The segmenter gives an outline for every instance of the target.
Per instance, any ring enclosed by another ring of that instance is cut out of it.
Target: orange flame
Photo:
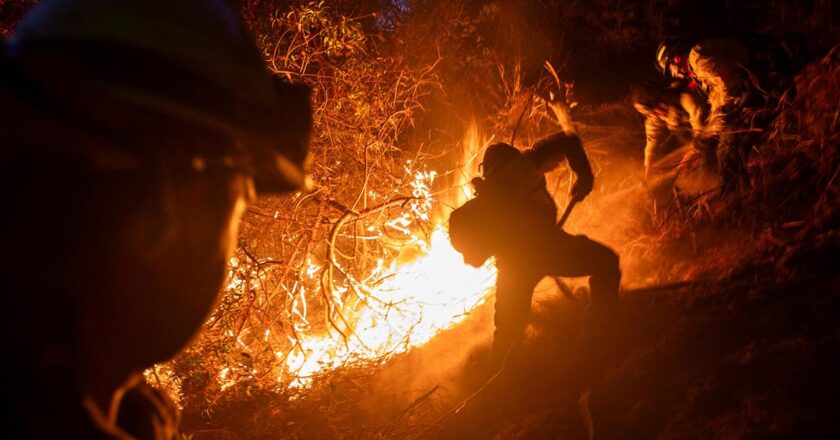
[[[389,262],[379,261],[376,270],[361,282],[358,291],[363,292],[362,304],[345,304],[341,313],[354,323],[347,341],[335,330],[319,335],[303,335],[290,353],[277,352],[278,359],[285,359],[285,368],[278,381],[294,387],[306,386],[313,375],[344,365],[374,360],[380,361],[424,344],[440,332],[457,324],[491,295],[495,284],[496,269],[492,261],[479,268],[473,268],[465,263],[461,254],[452,247],[447,230],[437,221],[428,241],[412,232],[412,218],[428,220],[436,201],[429,190],[437,172],[415,172],[412,188],[417,201],[409,205],[409,212],[386,224],[410,235],[409,243],[418,247],[420,256],[404,265],[396,259]],[[474,195],[468,181],[477,170],[476,156],[482,146],[477,126],[472,126],[465,136],[460,164],[454,176],[454,192],[445,206],[459,206]],[[373,280],[385,280],[376,286],[367,285]],[[448,218],[448,212],[443,212],[441,218]]]
[[[315,376],[342,366],[381,362],[424,344],[440,332],[457,324],[491,295],[495,286],[496,269],[492,260],[479,269],[469,266],[452,246],[444,222],[452,208],[460,205],[473,196],[469,181],[478,170],[477,156],[483,146],[477,127],[473,126],[465,135],[458,164],[452,175],[452,186],[444,201],[432,194],[431,187],[438,175],[435,171],[419,171],[409,161],[405,169],[413,178],[411,185],[413,198],[400,215],[378,226],[400,232],[406,239],[398,255],[388,261],[380,259],[370,273],[358,279],[348,274],[344,285],[335,287],[331,293],[344,327],[341,332],[334,328],[315,333],[311,328],[308,303],[322,294],[317,282],[298,286],[290,312],[294,321],[296,339],[289,338],[290,350],[274,352],[278,362],[270,373],[237,365],[227,365],[220,370],[216,379],[223,391],[242,379],[274,374],[278,388],[306,388]],[[228,332],[237,347],[247,352],[252,351],[249,344],[270,342],[275,336],[270,329],[246,328],[238,335]],[[146,376],[170,391],[177,391],[179,380],[166,363],[147,370]],[[261,280],[266,273],[254,270],[247,273],[232,270],[226,289],[230,291],[240,290]],[[324,267],[310,257],[301,271],[303,277],[315,281]],[[237,268],[240,264],[234,257],[230,267]],[[379,231],[368,229],[374,239]],[[433,231],[427,235],[418,231]]]
[[[465,264],[461,255],[452,247],[447,234],[442,227],[432,233],[430,242],[420,245],[424,255],[410,263],[401,266],[395,260],[382,270],[381,276],[387,277],[384,282],[368,291],[369,297],[362,309],[344,312],[355,316],[354,330],[346,344],[336,330],[323,335],[304,335],[294,350],[286,356],[286,373],[293,377],[292,386],[307,385],[309,377],[317,373],[350,363],[381,359],[405,352],[427,342],[440,331],[451,327],[465,318],[470,311],[484,302],[492,291],[495,280],[495,268],[490,262],[478,270]],[[286,382],[282,374],[277,380]],[[277,353],[281,359],[284,353]]]

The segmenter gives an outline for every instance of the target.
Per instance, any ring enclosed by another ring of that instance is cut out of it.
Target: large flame
[[[301,273],[302,282],[296,283],[288,317],[294,328],[294,336],[269,328],[243,327],[238,333],[228,330],[225,335],[244,353],[257,353],[267,346],[285,346],[290,348],[273,352],[277,359],[270,371],[260,371],[245,364],[231,363],[218,370],[217,381],[223,391],[241,380],[273,375],[279,388],[304,388],[311,384],[313,377],[339,367],[378,363],[427,343],[440,332],[457,324],[492,294],[497,271],[492,260],[480,268],[469,267],[452,245],[445,225],[452,208],[461,205],[473,195],[469,180],[478,170],[476,157],[483,146],[477,127],[472,126],[461,145],[462,150],[454,169],[446,174],[450,179],[444,191],[434,194],[430,191],[439,173],[425,169],[416,163],[408,162],[405,169],[413,179],[411,183],[412,199],[395,216],[367,228],[372,237],[383,236],[383,231],[394,232],[404,237],[395,250],[389,243],[391,257],[378,259],[368,274],[351,274],[337,262],[317,261],[316,255],[311,255]],[[238,260],[232,259],[227,291],[243,291],[258,283],[267,273],[254,270],[242,271]],[[165,363],[147,371],[147,376],[163,387],[177,392],[179,379]],[[312,324],[323,320],[324,309],[309,305],[326,295],[330,297],[334,321],[327,327]],[[320,291],[325,284],[317,282],[331,263],[343,278],[333,287],[332,278],[328,283],[330,292]],[[277,344],[273,344],[277,338],[289,338]]]
[[[305,385],[312,375],[342,365],[369,360],[376,360],[402,353],[427,342],[440,331],[451,327],[465,318],[470,311],[484,302],[492,290],[495,280],[495,268],[490,262],[478,269],[466,265],[461,255],[452,247],[445,229],[439,228],[432,233],[430,242],[421,244],[423,255],[411,263],[401,265],[394,261],[383,273],[388,274],[383,282],[370,290],[364,306],[352,312],[355,317],[354,328],[347,341],[336,331],[316,336],[303,336],[294,350],[290,354],[277,353],[278,357],[286,359],[286,373],[294,378],[290,383],[294,386]],[[282,376],[278,380],[287,382]]]
[[[424,344],[440,332],[457,324],[492,294],[497,272],[492,261],[479,268],[473,268],[465,263],[461,254],[454,249],[443,223],[449,212],[441,212],[427,241],[411,231],[412,218],[429,220],[429,214],[435,207],[434,200],[429,189],[436,176],[435,172],[417,172],[412,186],[417,202],[410,205],[409,212],[388,223],[389,227],[397,228],[411,236],[406,245],[416,248],[412,261],[403,262],[396,258],[388,263],[380,260],[376,270],[360,282],[356,292],[362,294],[362,301],[344,304],[340,313],[352,323],[352,328],[343,335],[334,329],[324,334],[300,336],[290,353],[277,352],[278,359],[285,360],[285,367],[277,380],[294,386],[305,386],[314,375],[340,366],[368,361],[380,361]],[[475,125],[465,136],[460,162],[456,168],[452,190],[447,196],[446,206],[459,206],[472,195],[469,179],[477,169],[475,158],[482,145]],[[384,280],[371,286],[372,280]]]

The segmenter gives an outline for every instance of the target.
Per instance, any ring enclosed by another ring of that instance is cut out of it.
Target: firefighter
[[[0,62],[0,124],[3,257],[6,316],[3,321],[3,383],[9,404],[5,431],[12,438],[110,438],[175,439],[177,414],[169,400],[143,383],[142,371],[172,357],[194,336],[214,306],[226,272],[244,206],[257,191],[279,193],[305,189],[308,183],[304,170],[312,124],[308,88],[279,82],[266,70],[261,55],[230,5],[224,0],[100,0],[44,0],[25,17],[5,45]]]
[[[679,81],[666,85],[648,83],[635,84],[631,88],[631,97],[634,107],[645,119],[645,132],[646,142],[644,150],[644,166],[646,179],[652,177],[654,163],[672,151],[693,142],[692,127],[697,125],[702,117],[704,109],[703,104],[695,92],[690,89],[686,81]]]
[[[746,156],[749,148],[745,141],[741,112],[749,96],[749,83],[746,68],[749,59],[749,55],[745,47],[733,40],[726,38],[704,40],[690,47],[681,43],[679,39],[671,37],[662,42],[656,51],[656,62],[662,72],[671,77],[689,81],[689,87],[700,90],[705,96],[709,111],[693,125],[695,141],[701,151],[713,151],[716,157],[723,192],[732,191],[745,176]]]
[[[576,277],[589,276],[591,300],[587,321],[587,333],[592,336],[604,336],[617,312],[620,273],[618,256],[613,250],[582,235],[570,235],[557,225],[557,208],[547,188],[544,174],[553,170],[565,159],[578,178],[571,193],[576,200],[582,200],[591,192],[594,178],[588,160],[578,137],[560,132],[538,141],[529,150],[522,152],[510,145],[502,143],[489,146],[482,161],[483,177],[473,181],[477,195],[466,216],[454,212],[450,219],[450,236],[472,265],[480,265],[491,253],[495,256],[498,272],[494,322],[495,328],[492,355],[494,365],[501,365],[511,349],[520,339],[527,324],[533,291],[538,282],[546,276]],[[485,235],[476,237],[463,245],[464,236],[479,230],[486,231]],[[488,251],[471,252],[472,245],[480,248],[489,247]],[[472,206],[483,207],[472,211]],[[471,258],[478,253],[482,258]]]

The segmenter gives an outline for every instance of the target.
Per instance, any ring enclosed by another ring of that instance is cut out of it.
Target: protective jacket
[[[673,149],[679,147],[692,140],[692,127],[699,126],[705,113],[705,106],[699,92],[693,89],[684,81],[679,81],[664,87],[646,83],[634,85],[631,92],[634,107],[644,118],[646,141],[644,151],[644,167],[647,172],[653,163]]]
[[[731,116],[746,100],[749,89],[745,67],[749,59],[748,50],[740,44],[730,39],[722,38],[702,41],[691,49],[688,59],[689,66],[696,80],[708,97],[709,113],[704,125],[695,129],[700,129],[709,134],[718,134],[726,130],[731,124]]]
[[[479,266],[492,255],[503,255],[510,259],[525,258],[540,244],[544,235],[549,234],[556,228],[557,208],[553,198],[546,188],[545,172],[547,167],[559,157],[565,157],[579,180],[592,182],[592,171],[584,151],[578,139],[559,133],[537,141],[528,151],[518,153],[502,166],[497,167],[483,178],[473,180],[477,196],[450,215],[450,236],[455,247],[463,254],[468,264]]]

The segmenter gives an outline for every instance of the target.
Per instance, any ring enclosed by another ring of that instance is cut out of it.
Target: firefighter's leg
[[[618,294],[621,275],[618,256],[612,249],[585,236],[581,235],[573,236],[559,230],[548,263],[551,265],[548,269],[552,275],[573,277],[589,276],[591,304],[588,313],[587,326],[606,331],[611,325],[618,311]]]
[[[522,337],[529,316],[533,291],[541,277],[532,274],[520,267],[508,267],[500,266],[498,272],[494,322],[495,328],[492,352],[492,363],[494,368],[501,367],[513,347]]]

